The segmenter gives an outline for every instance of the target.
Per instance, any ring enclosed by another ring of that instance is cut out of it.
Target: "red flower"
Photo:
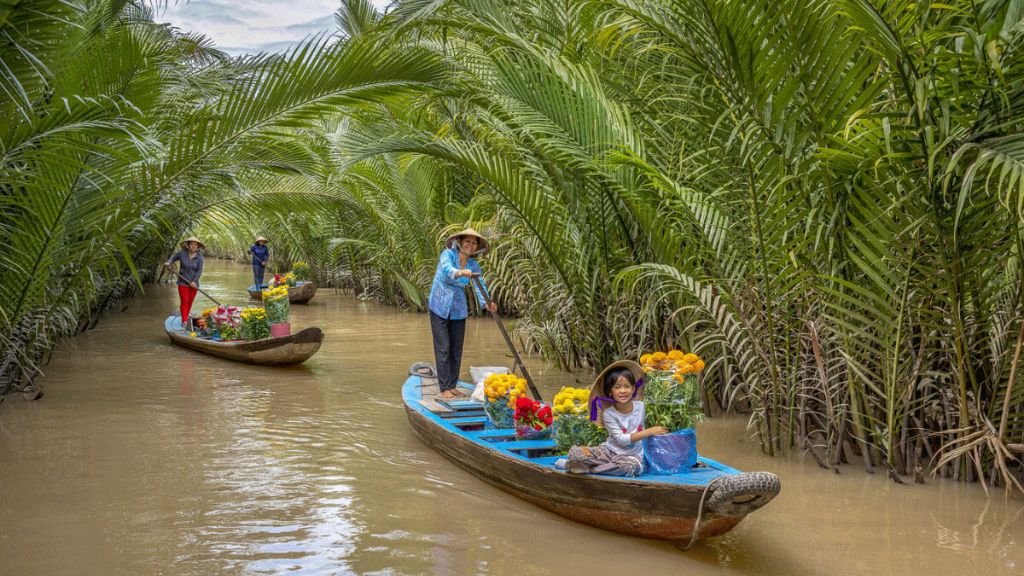
[[[533,426],[534,430],[535,430],[539,431],[543,429],[543,425],[542,427],[540,424],[536,424]]]

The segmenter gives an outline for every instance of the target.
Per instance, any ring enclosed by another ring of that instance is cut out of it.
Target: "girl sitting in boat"
[[[574,446],[570,448],[567,459],[559,460],[558,465],[573,473],[590,473],[620,476],[638,476],[644,472],[642,439],[669,433],[667,429],[661,426],[644,429],[645,408],[643,401],[642,378],[644,373],[642,367],[634,361],[623,360],[611,364],[600,373],[592,386],[590,398],[591,418],[608,431],[608,439],[598,447]]]

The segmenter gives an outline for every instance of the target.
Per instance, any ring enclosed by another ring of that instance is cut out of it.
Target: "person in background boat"
[[[644,472],[642,439],[669,433],[665,427],[657,426],[645,429],[644,425],[645,411],[642,386],[643,368],[635,362],[624,360],[609,365],[598,376],[591,389],[590,417],[609,432],[607,440],[597,447],[575,446],[570,448],[567,459],[561,459],[556,464],[572,473],[591,473],[620,476],[638,476]]]
[[[472,275],[481,273],[481,269],[475,257],[485,255],[489,250],[489,242],[470,227],[449,237],[439,259],[432,285],[428,305],[438,379],[442,398],[449,399],[466,395],[456,388],[460,371],[465,329],[465,320],[468,315],[468,304],[464,287],[471,284]],[[474,284],[473,290],[481,307],[495,313],[497,309],[495,302],[488,305],[484,296]],[[487,290],[481,278],[481,285]]]
[[[190,318],[190,311],[198,290],[200,278],[203,271],[203,257],[200,250],[206,247],[196,237],[190,237],[181,243],[182,249],[164,263],[169,269],[175,261],[179,262],[178,279],[177,283],[180,302],[180,311],[183,329]]]
[[[270,258],[270,251],[267,239],[258,235],[253,244],[248,251],[252,256],[252,263],[254,283],[257,289],[264,287],[265,270]]]

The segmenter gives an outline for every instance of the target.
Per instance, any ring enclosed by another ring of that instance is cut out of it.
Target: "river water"
[[[838,475],[818,469],[809,458],[763,456],[739,419],[713,419],[698,427],[701,453],[741,469],[774,471],[782,478],[783,493],[728,534],[683,554],[670,544],[622,536],[570,522],[501,492],[457,468],[413,437],[401,403],[400,388],[411,362],[431,359],[428,318],[323,289],[308,306],[293,306],[293,326],[321,326],[326,336],[322,350],[302,367],[281,369],[244,366],[170,346],[161,324],[177,303],[173,285],[151,286],[122,313],[109,315],[96,329],[64,343],[45,372],[46,398],[32,403],[12,399],[0,406],[0,575],[76,575],[351,574],[711,574],[1018,575],[1024,572],[1024,499],[937,479],[926,485],[900,485],[850,466]],[[511,364],[492,320],[470,319],[463,365]],[[203,286],[219,299],[243,304],[249,271],[242,265],[215,261],[208,264]],[[548,396],[575,378],[533,361],[530,369]]]

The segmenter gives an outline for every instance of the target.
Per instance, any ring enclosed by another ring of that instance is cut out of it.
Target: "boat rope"
[[[724,478],[720,476],[711,480],[705,488],[701,497],[696,520],[690,541],[682,550],[687,551],[691,549],[695,543],[699,534],[703,511],[704,502],[708,492],[718,481]]]

